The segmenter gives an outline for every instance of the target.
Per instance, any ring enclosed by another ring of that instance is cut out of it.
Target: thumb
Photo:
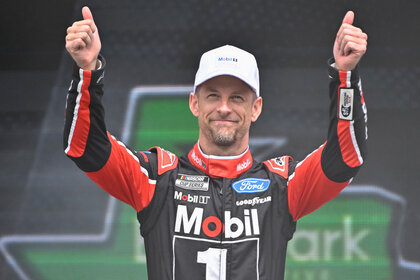
[[[343,22],[341,23],[353,24],[354,18],[354,12],[352,11],[348,11],[345,16],[344,15]]]
[[[82,8],[82,12],[83,18],[84,20],[89,19],[91,19],[93,22],[93,16],[90,10],[87,6],[85,6]]]

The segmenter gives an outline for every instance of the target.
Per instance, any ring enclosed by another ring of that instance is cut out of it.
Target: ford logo
[[[236,182],[232,184],[233,189],[237,192],[240,193],[251,193],[262,192],[267,190],[270,184],[270,180],[268,179],[251,178],[247,178]]]

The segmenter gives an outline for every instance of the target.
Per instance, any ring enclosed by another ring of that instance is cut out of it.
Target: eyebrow
[[[213,92],[220,92],[218,90],[212,87],[207,86],[207,90]]]
[[[243,95],[246,94],[245,91],[237,90],[234,91],[229,94],[239,94]],[[213,92],[220,92],[215,88],[211,87],[207,87],[207,90]]]
[[[237,95],[246,96],[247,94],[248,93],[244,90],[236,90],[232,92],[231,91],[230,95]],[[211,86],[207,85],[206,86],[206,90],[210,92],[219,93],[219,91],[215,88]],[[249,87],[252,91],[253,92],[254,92],[250,87]]]

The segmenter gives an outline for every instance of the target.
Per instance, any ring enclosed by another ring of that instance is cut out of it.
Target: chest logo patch
[[[208,191],[209,187],[209,176],[193,175],[178,174],[174,185],[183,189],[190,190],[204,191]]]
[[[263,192],[267,190],[270,184],[270,180],[268,179],[251,178],[247,178],[236,182],[232,184],[233,189],[237,192],[240,193],[252,193]]]

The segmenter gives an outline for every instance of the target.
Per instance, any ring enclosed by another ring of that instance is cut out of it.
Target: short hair
[[[202,85],[203,84],[201,84],[197,86],[195,90],[194,94],[198,95],[200,89]]]

